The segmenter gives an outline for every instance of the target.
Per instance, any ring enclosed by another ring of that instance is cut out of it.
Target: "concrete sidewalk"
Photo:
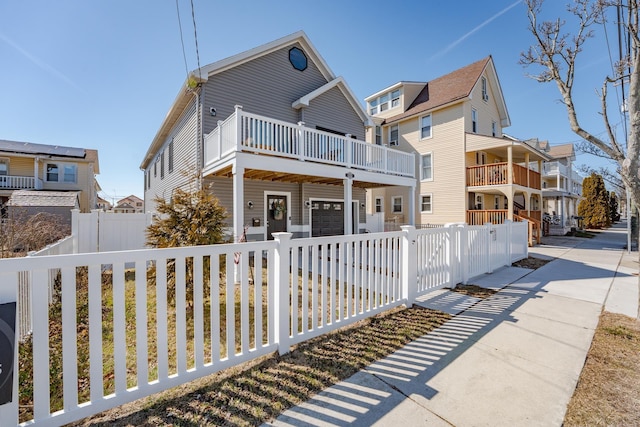
[[[536,270],[509,267],[474,279],[469,283],[501,290],[486,300],[469,299],[448,291],[430,294],[418,303],[456,315],[449,322],[384,359],[374,363],[350,378],[323,391],[305,403],[286,411],[270,426],[398,426],[521,426],[525,425],[560,426],[581,371],[602,309],[636,317],[638,313],[638,253],[626,254],[626,229],[623,223],[600,233],[594,239],[574,238],[545,238],[545,244],[531,249],[530,256],[554,258],[551,262]]]

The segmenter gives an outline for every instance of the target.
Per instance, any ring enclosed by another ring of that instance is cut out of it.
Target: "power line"
[[[191,0],[191,8],[193,25],[194,29],[194,33],[195,45],[197,61],[198,71],[198,75],[201,80],[201,71],[199,55],[198,42],[197,31],[196,26],[195,13],[193,0]]]
[[[189,73],[186,56],[185,48],[184,44],[183,33],[179,9],[179,0],[176,0],[176,8],[179,27],[182,50],[185,68],[185,72],[188,79],[188,73]]]

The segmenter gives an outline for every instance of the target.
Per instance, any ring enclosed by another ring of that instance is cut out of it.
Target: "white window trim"
[[[374,213],[384,213],[384,198],[381,196],[376,196],[374,200],[374,204],[373,208]],[[377,207],[377,203],[378,199],[380,201],[380,205],[381,209],[380,212],[377,212],[376,207]]]
[[[44,182],[51,183],[68,184],[66,185],[78,184],[78,179],[79,169],[77,164],[73,163],[53,161],[48,161],[44,163]],[[48,177],[47,165],[56,165],[58,169],[57,175],[58,175],[57,180],[49,180]],[[74,181],[65,181],[65,167],[69,166],[73,166],[75,168]]]
[[[371,116],[373,115],[400,107],[402,103],[401,100],[403,92],[401,87],[386,92],[368,102],[368,110]],[[393,98],[392,94],[397,91],[399,94],[397,98]],[[393,106],[393,100],[398,98],[398,105]],[[380,100],[387,95],[387,101],[381,103]],[[381,107],[382,103],[387,105],[386,109],[382,110]],[[375,106],[371,103],[376,103]]]
[[[433,152],[428,152],[420,155],[420,167],[419,171],[420,175],[420,180],[423,182],[429,182],[434,181],[434,159]],[[422,157],[429,155],[431,159],[431,177],[429,178],[424,178],[422,175],[423,168]]]
[[[403,202],[403,196],[392,196],[391,199],[391,210],[392,214],[402,214],[404,210],[403,207],[404,207]],[[400,201],[400,211],[396,211],[394,210],[395,206],[395,202],[393,202],[397,199],[401,200]]]
[[[429,214],[433,213],[433,193],[425,193],[420,195],[420,205],[421,213],[429,213]],[[430,210],[422,210],[423,206],[422,199],[424,197],[430,197]]]
[[[400,135],[399,128],[399,124],[397,124],[389,126],[388,136],[389,146],[399,146],[399,139]],[[392,130],[395,126],[397,129],[397,139],[395,140],[395,144],[394,142],[391,138],[392,132]]]
[[[496,121],[492,121],[492,135],[493,137],[497,137],[497,125]]]
[[[4,157],[0,157],[0,163],[2,163],[6,164],[6,172],[7,172],[6,176],[8,176],[10,175],[9,170],[10,172],[10,158]]]
[[[478,133],[479,124],[478,121],[478,113],[476,109],[474,108],[472,108],[471,115],[471,129],[472,133]],[[475,130],[474,127],[474,122],[475,124]]]
[[[481,78],[481,95],[484,102],[488,102],[489,98],[488,91],[488,85],[487,80],[484,76],[482,77]]]
[[[424,140],[431,139],[433,136],[433,118],[432,114],[427,114],[420,117],[418,122],[419,130],[419,136],[420,140]],[[426,117],[430,117],[431,121],[430,128],[429,136],[425,137],[422,136],[422,119]]]

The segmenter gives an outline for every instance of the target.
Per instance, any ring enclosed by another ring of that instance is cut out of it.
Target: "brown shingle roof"
[[[480,77],[491,57],[490,56],[428,82],[414,101],[405,112],[387,119],[385,123],[392,123],[419,113],[433,109],[464,98],[469,96],[474,86]]]
[[[567,144],[558,145],[554,146],[551,146],[548,153],[551,157],[555,158],[559,158],[572,157],[575,155],[573,143],[569,143]]]
[[[69,207],[71,208],[78,207],[78,198],[79,192],[75,191],[63,192],[57,191],[17,190],[12,193],[8,202],[8,206],[35,207]]]

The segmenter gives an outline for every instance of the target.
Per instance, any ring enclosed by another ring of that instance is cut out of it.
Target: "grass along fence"
[[[196,247],[38,257],[0,261],[0,294],[17,293],[19,279],[27,274],[32,298],[18,303],[30,305],[33,327],[31,336],[19,345],[19,375],[14,375],[14,395],[21,399],[0,407],[0,415],[11,424],[61,425],[277,351],[287,353],[290,346],[397,306],[410,305],[419,294],[444,286],[451,286],[469,276],[468,251],[491,253],[502,245],[504,264],[526,256],[526,228],[513,224],[505,224],[512,230],[504,234],[524,241],[525,254],[512,251],[512,245],[490,238],[495,227],[475,228],[459,225],[435,229],[418,230],[409,226],[398,232],[302,239],[291,239],[291,233],[278,233],[274,241]],[[53,280],[53,304],[45,291]],[[486,271],[491,271],[490,257],[485,256]],[[439,278],[431,281],[422,280],[431,276]]]

